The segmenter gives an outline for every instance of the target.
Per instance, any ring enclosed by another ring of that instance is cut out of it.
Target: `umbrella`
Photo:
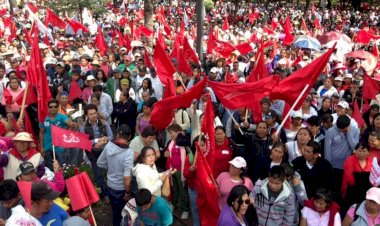
[[[329,32],[324,32],[321,36],[317,37],[321,44],[326,44],[332,41],[337,41],[341,40],[347,43],[352,43],[351,37],[350,39],[347,35],[338,32],[332,31]]]
[[[339,55],[343,55],[348,53],[352,51],[352,45],[346,42],[342,39],[341,39],[337,41],[331,41],[325,44],[324,46],[326,46],[328,48],[332,48],[332,47],[336,42],[337,44],[335,48],[337,49],[337,54]]]
[[[345,55],[347,59],[348,58],[355,58],[360,59],[362,60],[361,65],[366,71],[368,75],[371,75],[374,70],[375,69],[377,64],[377,60],[375,56],[371,53],[366,51],[361,50],[357,50],[349,53]]]
[[[294,40],[293,45],[300,48],[312,49],[316,50],[320,50],[321,46],[320,42],[317,39],[307,35],[300,35]]]
[[[143,47],[143,43],[141,41],[135,40],[131,42],[131,47]]]

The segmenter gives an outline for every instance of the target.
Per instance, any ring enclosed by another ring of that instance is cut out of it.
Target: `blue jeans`
[[[104,179],[105,171],[104,169],[98,167],[96,163],[96,162],[91,161],[91,164],[93,172],[93,176],[95,179],[97,185],[101,188],[101,192],[100,196],[103,197],[108,195],[108,188],[106,184]]]
[[[198,212],[197,199],[197,195],[198,195],[196,190],[192,190],[189,186],[188,190],[190,205],[192,216],[193,226],[200,226],[199,211]]]
[[[121,212],[126,204],[126,201],[123,199],[125,195],[125,190],[115,190],[109,187],[108,186],[110,202],[112,209],[113,221],[112,219],[113,225],[114,226],[120,226],[122,218]]]
[[[54,158],[52,150],[45,150],[44,162],[45,166],[49,168],[53,173],[54,171],[52,166]],[[55,155],[56,159],[59,163],[61,165],[63,164],[65,157],[65,152],[59,152],[55,151]]]

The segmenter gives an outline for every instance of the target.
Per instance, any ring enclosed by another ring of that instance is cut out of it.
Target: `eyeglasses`
[[[56,105],[54,106],[49,106],[49,108],[58,108],[58,106]]]
[[[244,204],[249,205],[251,203],[250,200],[250,199],[243,200],[239,199],[238,201],[239,205],[243,204],[244,202]]]

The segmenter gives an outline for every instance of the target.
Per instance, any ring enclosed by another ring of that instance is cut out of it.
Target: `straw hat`
[[[21,141],[30,142],[34,141],[29,133],[25,132],[21,132],[17,133],[17,135],[15,137],[14,136],[12,140],[15,141]]]

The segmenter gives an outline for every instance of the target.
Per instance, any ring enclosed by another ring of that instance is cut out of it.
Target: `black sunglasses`
[[[243,204],[244,202],[247,206],[248,205],[251,203],[250,200],[250,199],[243,200],[239,199],[238,201],[239,205]]]
[[[49,106],[49,108],[58,108],[58,106],[54,105],[56,106]]]

